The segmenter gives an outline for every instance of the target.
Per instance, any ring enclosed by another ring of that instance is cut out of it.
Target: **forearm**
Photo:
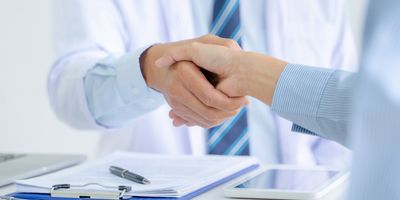
[[[312,67],[287,63],[278,59],[260,54],[249,52],[234,53],[232,70],[234,71],[232,77],[236,77],[241,87],[239,90],[244,90],[246,95],[252,96],[267,104],[272,106],[272,110],[281,116],[295,123],[293,130],[310,134],[315,134],[330,139],[334,140],[342,144],[347,145],[347,130],[352,101],[353,92],[358,75],[354,73]]]
[[[242,66],[244,76],[243,81],[246,92],[247,95],[252,96],[269,105],[271,105],[276,86],[279,78],[282,72],[286,66],[287,62],[271,57],[265,55],[252,52],[240,52],[238,63]]]

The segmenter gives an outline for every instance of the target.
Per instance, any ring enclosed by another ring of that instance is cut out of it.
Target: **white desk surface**
[[[229,199],[231,198],[226,198],[223,196],[223,192],[222,188],[223,188],[227,185],[232,184],[230,183],[236,181],[234,180],[225,184],[215,188],[193,199],[200,200],[220,200]],[[345,200],[345,195],[344,195],[346,187],[345,184],[344,185],[340,187],[336,190],[331,192],[331,193],[326,195],[325,197],[321,198],[321,200]],[[3,195],[15,192],[15,187],[14,185],[10,185],[5,187],[0,188],[0,195]],[[239,199],[230,199],[233,200],[241,200]]]

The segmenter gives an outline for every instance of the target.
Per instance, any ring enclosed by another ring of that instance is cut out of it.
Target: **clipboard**
[[[193,198],[216,187],[247,173],[258,168],[260,165],[256,164],[242,170],[238,172],[213,183],[204,187],[185,196],[179,198],[161,197],[137,197],[123,198],[123,192],[133,188],[123,188],[126,186],[121,186],[110,188],[109,186],[97,185],[104,188],[109,189],[109,190],[84,190],[85,185],[79,186],[75,186],[66,184],[54,185],[59,187],[52,187],[53,194],[49,193],[48,194],[30,193],[16,193],[8,194],[7,196],[16,198],[32,200],[65,200],[88,199],[116,199],[139,200],[188,200]],[[90,184],[96,184],[95,182]]]

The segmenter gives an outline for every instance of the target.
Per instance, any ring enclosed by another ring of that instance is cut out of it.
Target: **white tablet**
[[[245,198],[270,199],[319,199],[342,184],[347,178],[350,172],[346,171],[342,171],[320,167],[301,167],[279,166],[274,167],[263,168],[245,178],[242,182],[236,183],[224,189],[224,194],[226,197]]]

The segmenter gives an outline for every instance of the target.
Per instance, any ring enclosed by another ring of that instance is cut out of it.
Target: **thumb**
[[[159,67],[168,67],[179,61],[190,61],[194,63],[198,66],[211,72],[221,75],[226,71],[227,62],[229,62],[229,52],[234,51],[226,47],[218,45],[193,42],[193,43],[182,45],[172,48],[160,58],[156,60],[155,65]]]

